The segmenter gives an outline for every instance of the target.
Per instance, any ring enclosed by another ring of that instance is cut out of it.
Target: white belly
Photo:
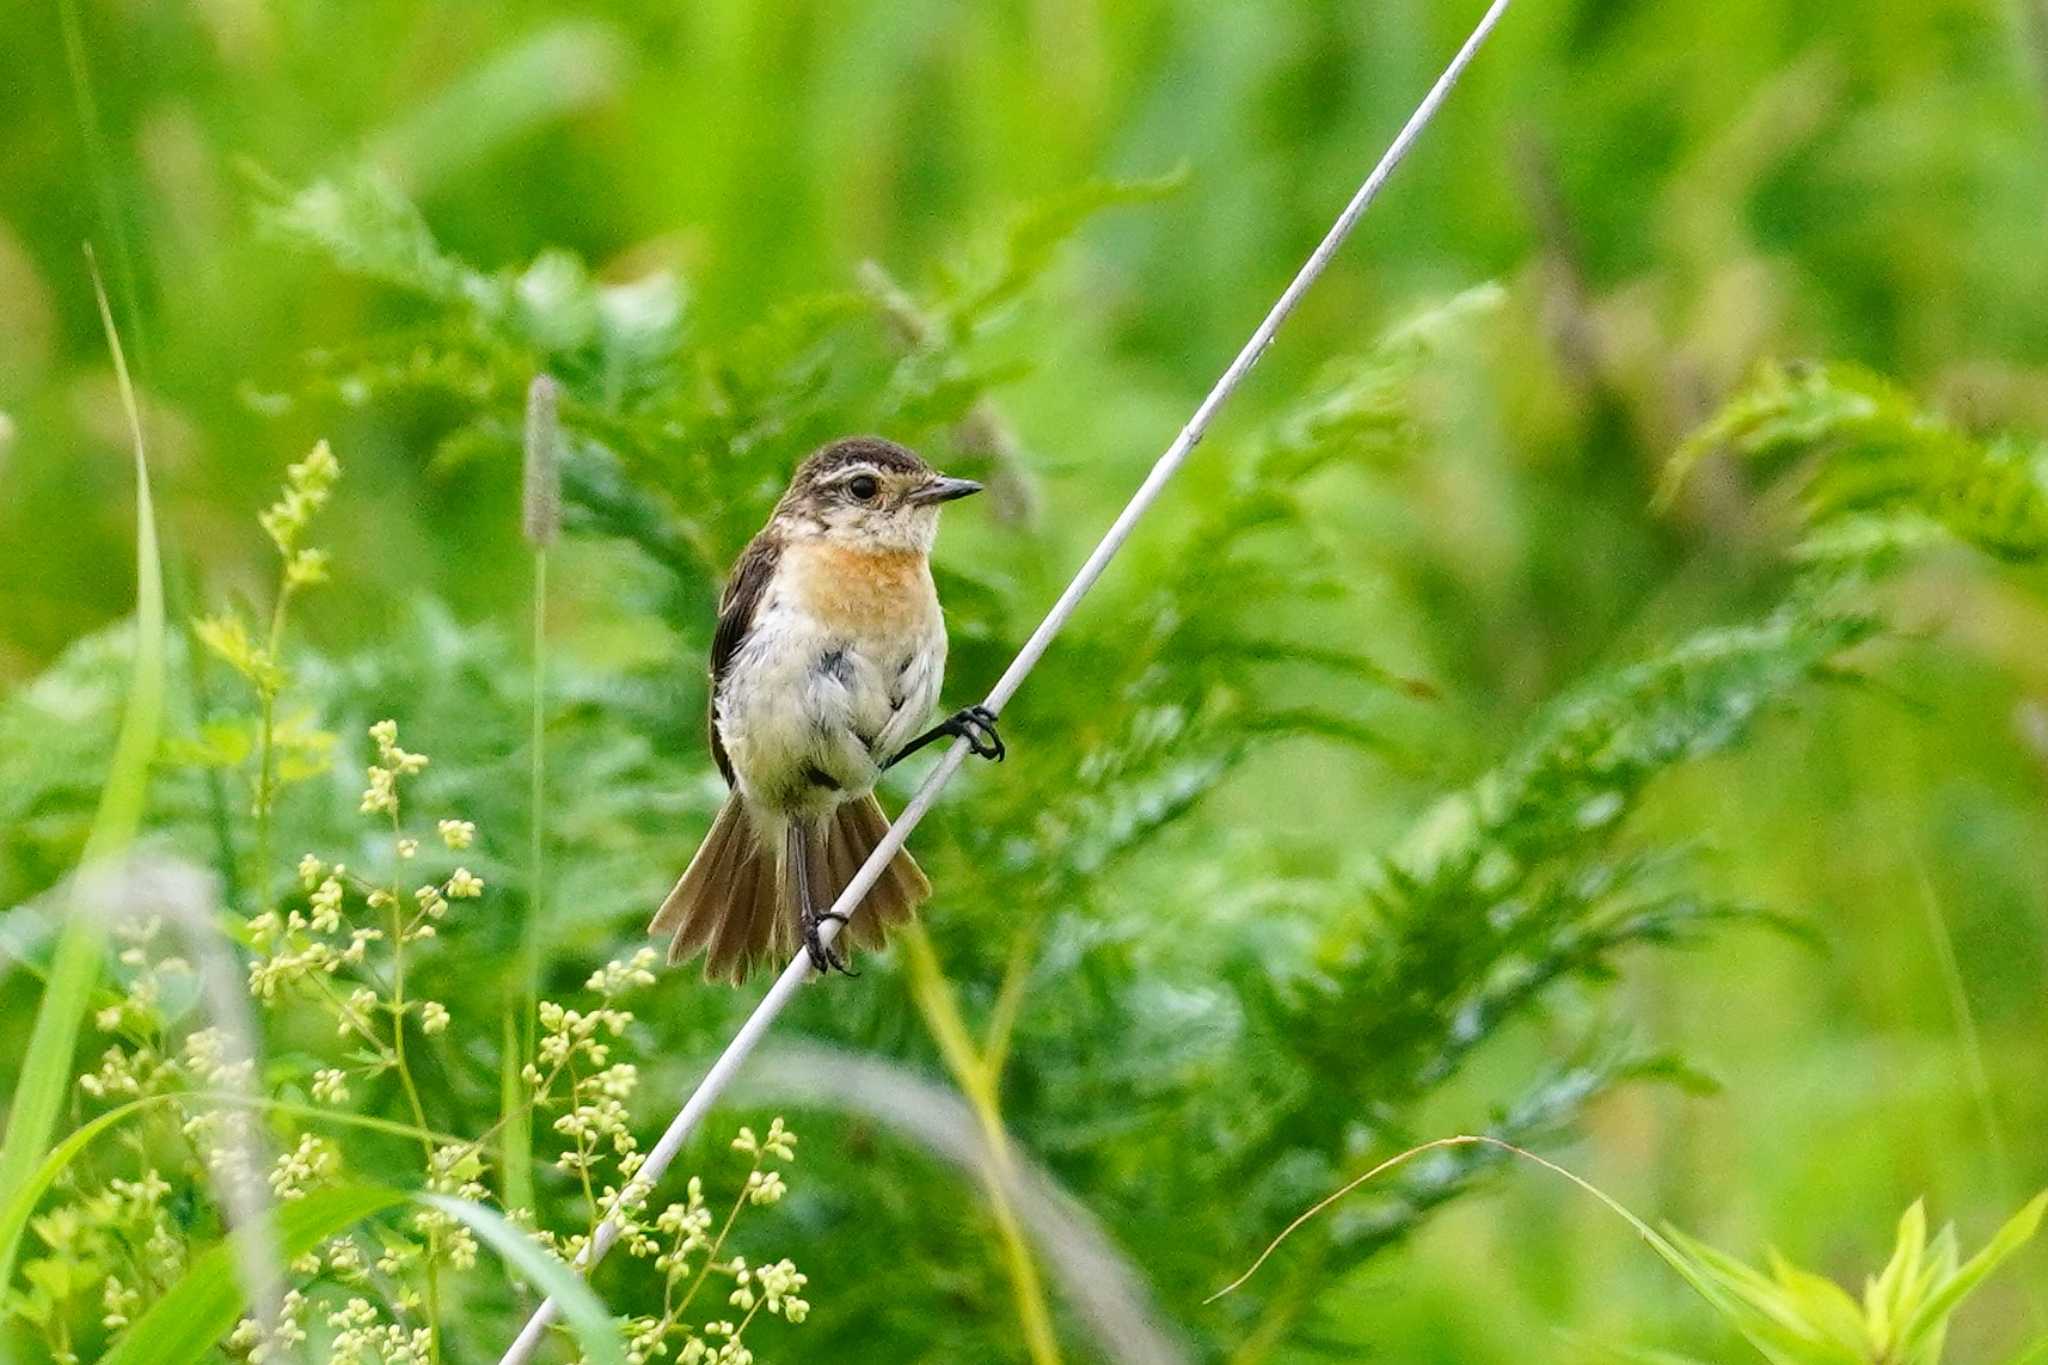
[[[753,625],[721,681],[715,719],[742,795],[759,810],[819,814],[872,788],[884,762],[924,728],[940,692],[947,643],[935,611],[917,631],[851,631],[831,628],[784,594],[771,590],[756,611]]]

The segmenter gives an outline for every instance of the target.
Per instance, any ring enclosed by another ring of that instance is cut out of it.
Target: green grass
[[[149,771],[164,717],[164,606],[161,564],[142,422],[112,313],[95,267],[92,278],[107,345],[112,357],[133,445],[136,582],[132,671],[112,760],[77,870],[62,895],[65,911],[8,1110],[4,1140],[0,1140],[0,1190],[21,1190],[51,1142],[59,1113],[72,1084],[73,1056],[91,994],[100,978],[109,918],[115,907],[99,903],[107,884],[93,879],[108,876],[136,838],[148,789]],[[11,1218],[0,1221],[0,1285],[13,1279],[23,1224]]]

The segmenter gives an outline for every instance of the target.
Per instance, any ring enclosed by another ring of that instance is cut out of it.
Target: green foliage
[[[1372,1180],[1433,1153],[1480,1149],[1529,1162],[1570,1182],[1629,1224],[1649,1247],[1773,1365],[1939,1365],[1951,1316],[1994,1270],[2032,1239],[2048,1209],[2048,1192],[2036,1197],[2002,1227],[1985,1249],[1961,1265],[1952,1224],[1929,1243],[1923,1202],[1915,1202],[1901,1219],[1895,1249],[1882,1274],[1867,1279],[1861,1304],[1831,1281],[1799,1268],[1773,1250],[1767,1275],[1667,1224],[1661,1233],[1604,1190],[1570,1170],[1500,1138],[1467,1134],[1435,1139],[1395,1154],[1321,1199],[1289,1223],[1248,1268],[1209,1301],[1234,1293],[1252,1278],[1281,1245]],[[1626,1358],[1660,1362],[1685,1361],[1669,1352],[1628,1352]]]
[[[1951,1318],[1963,1303],[1999,1266],[2032,1239],[2048,1209],[2048,1193],[2043,1193],[2015,1214],[1980,1252],[1963,1262],[1952,1224],[1930,1240],[1923,1203],[1915,1202],[1901,1219],[1894,1251],[1883,1272],[1867,1280],[1861,1303],[1831,1281],[1797,1267],[1773,1252],[1766,1273],[1667,1226],[1661,1250],[1772,1365],[1937,1365],[1942,1360]]]
[[[1567,1002],[1570,987],[1614,976],[1630,948],[1692,944],[1717,925],[1775,918],[1702,892],[1687,874],[1682,850],[1627,837],[1628,816],[1657,775],[1736,745],[1760,717],[1826,677],[1834,657],[1873,629],[1869,621],[1794,602],[1751,627],[1704,632],[1656,658],[1592,680],[1552,705],[1502,763],[1428,812],[1351,889],[1316,893],[1290,955],[1259,951],[1277,907],[1261,905],[1236,959],[1224,964],[1259,1072],[1231,1080],[1229,1175],[1256,1194],[1217,1235],[1219,1245],[1245,1246],[1308,1192],[1415,1139],[1414,1114],[1486,1048]],[[1263,1291],[1274,1304],[1296,1300],[1301,1282],[1331,1276],[1405,1236],[1441,1204],[1466,1192],[1505,1158],[1498,1148],[1477,1146],[1444,1152],[1364,1209],[1335,1220],[1294,1256],[1295,1283]],[[1489,1134],[1517,1145],[1555,1140],[1602,1094],[1629,1078],[1692,1079],[1673,1059],[1632,1047],[1597,1024],[1559,1062],[1493,1103]]]
[[[228,667],[253,695],[254,708],[241,715],[212,712],[202,717],[197,737],[172,740],[164,753],[171,761],[245,777],[254,824],[248,881],[257,888],[258,909],[268,909],[271,879],[272,833],[281,789],[326,772],[335,736],[319,728],[306,713],[280,714],[277,702],[293,679],[282,658],[290,609],[297,594],[328,579],[328,551],[300,543],[314,515],[326,504],[342,471],[324,439],[303,459],[288,466],[282,494],[257,519],[279,556],[278,574],[267,630],[259,641],[238,611],[227,609],[191,622],[192,641]]]
[[[125,626],[78,641],[33,683],[0,697],[0,901],[14,906],[56,883],[81,857],[113,747],[121,706],[131,678],[135,649],[134,630]],[[182,656],[175,637],[167,648],[167,662],[173,667]]]
[[[1694,944],[1720,925],[1782,919],[1702,889],[1682,843],[1632,832],[1631,816],[1662,774],[1735,748],[1759,721],[1837,674],[1839,657],[1879,628],[1844,586],[1802,582],[1749,625],[1706,630],[1637,664],[1602,671],[1540,710],[1502,760],[1422,814],[1384,854],[1318,882],[1274,880],[1256,849],[1203,874],[1200,937],[1183,934],[1195,907],[1148,923],[1126,883],[1254,759],[1282,744],[1378,759],[1433,705],[1436,692],[1319,627],[1358,595],[1328,509],[1427,463],[1440,435],[1423,380],[1501,315],[1502,291],[1486,287],[1425,311],[1345,360],[1250,438],[1184,525],[1155,541],[1060,644],[1011,713],[1035,760],[975,780],[931,817],[918,851],[943,889],[929,970],[993,1029],[977,1081],[988,1111],[1088,1198],[1154,1283],[1199,1283],[1310,1190],[1412,1138],[1424,1108],[1477,1104],[1491,1133],[1515,1144],[1562,1141],[1599,1097],[1632,1080],[1696,1081],[1682,1060],[1633,1040],[1594,994],[1639,948]],[[306,400],[386,401],[422,372],[367,360],[380,348],[425,348],[454,403],[441,450],[508,453],[526,373],[559,373],[571,536],[628,542],[640,555],[614,598],[623,620],[702,632],[722,559],[753,529],[787,464],[824,434],[878,423],[939,438],[989,400],[980,340],[1086,210],[1158,192],[1101,185],[1022,216],[977,265],[944,273],[928,298],[815,295],[730,338],[683,341],[679,324],[626,359],[600,325],[606,289],[552,255],[519,276],[485,275],[442,251],[399,198],[368,183],[308,191],[275,212],[281,231],[427,301],[429,314],[347,360],[319,356]],[[425,603],[374,649],[339,659],[282,647],[282,611],[265,643],[231,614],[202,621],[195,639],[248,682],[263,708],[248,724],[215,717],[168,752],[194,767],[254,763],[286,846],[350,851],[300,863],[300,890],[256,904],[246,932],[257,995],[330,1017],[347,1045],[297,1040],[276,1071],[332,1107],[396,1110],[416,1136],[423,1183],[480,1200],[494,1119],[526,1120],[497,1093],[514,1035],[490,1028],[459,1052],[438,1040],[497,1016],[495,983],[465,980],[463,960],[515,960],[517,918],[446,914],[456,898],[530,895],[518,863],[481,844],[410,891],[400,873],[420,847],[397,820],[416,801],[464,812],[448,849],[532,818],[501,766],[530,734],[524,663],[506,633]],[[663,647],[600,668],[558,649],[546,724],[556,859],[550,988],[646,974],[641,961],[607,967],[718,798],[696,727],[703,699]],[[524,1072],[527,1105],[559,1104],[557,1178],[536,1184],[535,1221],[571,1256],[636,1164],[635,1076],[604,1056],[600,1030],[641,1033],[660,1054],[706,1049],[728,1030],[739,1002],[692,987],[653,1019],[543,1005],[540,1063]],[[1325,1331],[1311,1288],[1393,1246],[1497,1169],[1495,1148],[1450,1151],[1313,1235],[1274,1282],[1192,1325],[1216,1348],[1247,1330],[1276,1341]],[[625,1239],[657,1264],[609,1270],[642,1345],[667,1339],[728,1247],[693,1190],[664,1253],[647,1220]],[[887,956],[855,992],[806,992],[797,1021],[916,1063],[946,1041],[905,1032],[917,992]],[[961,687],[987,675],[1019,645],[1036,611],[1010,580],[944,568]],[[813,1185],[921,1262],[959,1261],[943,1229],[891,1204],[885,1176],[825,1142]],[[435,1341],[435,1305],[474,1255],[460,1226],[424,1212],[382,1234],[393,1266],[425,1287],[424,1339]],[[1467,1092],[1475,1058],[1564,1024],[1547,1060],[1504,1089]],[[320,733],[370,730],[378,749],[366,792],[322,778]],[[282,557],[279,604],[291,598],[308,504],[298,473],[266,521]],[[826,1237],[807,1246],[806,1265],[827,1284],[859,1279],[860,1246]],[[342,1149],[300,1134],[286,1152],[320,1183],[341,1167]],[[163,827],[197,851],[209,844],[171,787]],[[894,1291],[922,1319],[941,1312],[944,1277]],[[434,765],[397,745],[396,708],[406,728],[446,737]],[[159,1085],[137,1052],[107,1074]],[[914,314],[919,327],[888,350],[879,334]],[[405,1310],[345,1330],[400,1332]],[[968,1284],[1004,1273],[984,1254]],[[366,842],[359,812],[392,828]],[[169,1055],[170,1033],[131,1040]],[[597,1047],[572,1075],[550,1069]]]
[[[368,400],[382,387],[409,382],[402,356],[451,367],[434,373],[439,382],[486,392],[492,377],[481,361],[511,354],[528,354],[613,407],[636,405],[674,378],[683,312],[680,285],[663,273],[623,286],[599,286],[573,254],[546,251],[522,271],[487,274],[442,251],[415,207],[388,181],[364,172],[344,181],[317,183],[272,205],[264,221],[280,239],[325,253],[340,267],[418,296],[446,311],[452,331],[440,337],[408,336],[402,349],[377,347],[335,381],[353,401]],[[470,346],[428,361],[426,342],[464,338]]]
[[[1765,366],[1686,442],[1668,469],[1667,491],[1675,490],[1706,452],[1730,449],[1769,475],[1800,464],[1801,500],[1808,533],[1800,549],[1808,559],[1873,560],[1923,544],[1929,523],[1959,540],[2007,561],[2028,562],[2048,554],[2048,447],[2009,435],[1980,440],[1920,405],[1910,394],[1888,380],[1852,366]]]
[[[1204,1315],[1186,1302],[1311,1194],[1448,1117],[1541,1145],[1585,1136],[1646,1161],[1661,1189],[1827,1232],[1894,1191],[1898,1163],[1856,1160],[1908,1131],[1889,1083],[1860,1094],[1843,1049],[1912,1077],[1944,1069],[1913,971],[1926,926],[1889,921],[1899,844],[1863,795],[1920,741],[1897,717],[1859,732],[1813,686],[1880,657],[1862,573],[1958,537],[2012,560],[2039,552],[2038,454],[1947,428],[1878,380],[1843,370],[1772,374],[1700,441],[1744,447],[1763,471],[1810,463],[1803,555],[1827,574],[1723,573],[1749,539],[1648,516],[1644,487],[1678,429],[1759,349],[1860,356],[1946,393],[2006,355],[1984,411],[2023,428],[2042,350],[2037,103],[1990,12],[1913,4],[1866,14],[1568,4],[1472,81],[1368,233],[1245,394],[1268,411],[1217,433],[1011,711],[1012,762],[962,777],[915,841],[937,884],[931,957],[988,1072],[981,1111],[1093,1214],[1201,1358],[1381,1354],[1527,1360],[1534,1318],[1662,1307],[1641,1283],[1576,1297],[1569,1230],[1467,1214],[1495,1274],[1478,1282],[1472,1247],[1385,1253],[1490,1181],[1496,1152],[1446,1151],[1302,1241],[1271,1284]],[[477,823],[466,863],[489,896],[408,946],[403,1008],[383,949],[326,980],[377,994],[374,1043],[337,1027],[313,980],[262,1020],[264,1128],[287,1155],[396,1179],[477,1181],[529,1089],[497,1016],[537,890],[509,835],[545,815],[552,842],[544,996],[560,1002],[641,946],[643,923],[722,795],[701,744],[701,650],[719,577],[802,452],[850,429],[880,429],[1030,498],[950,516],[939,570],[963,701],[1004,663],[1089,535],[1274,285],[1460,14],[1398,3],[1368,27],[1308,11],[957,7],[827,27],[719,0],[650,19],[601,4],[572,32],[519,13],[393,7],[263,16],[85,16],[164,62],[123,61],[106,200],[145,232],[138,268],[160,348],[148,395],[163,419],[202,624],[168,661],[235,673],[270,717],[178,694],[146,814],[151,838],[224,873],[239,964],[250,919],[274,910],[299,954],[350,943],[284,870],[307,848],[336,873],[349,930],[383,928],[368,896],[450,885],[452,858],[399,885],[392,833],[360,816],[359,736],[388,717],[434,752],[405,799]],[[69,134],[27,60],[17,190],[35,204],[0,227],[0,407],[2,668],[42,677],[0,701],[0,903],[41,893],[77,859],[134,648],[96,566],[112,559],[82,478],[96,392],[54,261],[70,257]],[[822,1302],[790,1347],[811,1358],[978,1359],[1015,1350],[1011,1284],[984,1199],[862,1116],[817,1105],[786,1217],[744,1218],[682,1285],[655,1256],[614,1258],[596,1288],[639,1332],[678,1342],[669,1307],[701,1283],[692,1322],[794,1237]],[[2039,1017],[2025,870],[2039,785],[2009,733],[2015,678],[1939,641],[1898,669],[1954,703],[1901,810],[1962,889],[1957,928],[2008,1122],[2036,1112]],[[94,1002],[118,1015],[85,1079],[173,1087],[140,1112],[83,1087],[47,1200],[5,1214],[107,1209],[112,1179],[172,1183],[176,1250],[111,1304],[46,1241],[20,1309],[88,1355],[222,1230],[187,1119],[193,982],[143,951]],[[564,1102],[531,1210],[564,1255],[642,1141],[749,1003],[671,973]],[[351,467],[320,522],[337,582],[280,642],[227,604],[263,576],[214,534],[280,445],[248,438],[244,388],[300,442],[331,428]],[[1835,959],[1745,982],[1758,1018],[1737,1091],[1716,1106],[1595,1105],[1630,1080],[1697,1081],[1678,1043],[1724,1023],[1695,1004],[1725,960],[1652,961],[1728,925],[1785,923],[1744,894],[1854,905]],[[545,736],[554,809],[536,813],[513,773],[532,756],[521,559],[497,563],[488,522],[509,488],[528,380],[560,376],[571,541],[556,560]],[[502,1267],[442,1264],[438,1306],[400,1306],[462,1228],[379,1216],[362,1242],[405,1263],[372,1292],[379,1328],[441,1321],[451,1357],[495,1350],[521,1307]],[[904,961],[879,954],[859,982],[804,992],[791,1025],[925,1076],[950,1065]],[[271,194],[262,220],[302,258],[245,246],[212,191],[224,152],[295,167],[344,165],[357,148],[394,169]],[[1838,1192],[1789,1156],[1739,1182],[1660,1133],[1720,1122],[1823,1149],[1830,1122],[1855,1127]],[[1112,154],[1139,166],[1198,156],[1201,192],[1103,224],[1079,261],[1060,247],[1094,213],[1171,187],[1088,179]],[[149,1242],[154,1216],[44,1227],[97,1272]],[[327,1250],[296,1275],[317,1355],[357,1287]],[[1495,273],[1504,278],[1366,341],[1388,298]],[[1975,1143],[1927,1144],[1947,1091],[1912,1107],[1913,1160],[1980,1176]],[[1021,189],[1064,184],[957,253],[931,245]],[[1757,832],[1665,791],[1733,787]],[[1286,367],[1343,350],[1302,397]],[[1370,1262],[1376,1295],[1325,1292]],[[1731,858],[1701,867],[1692,844],[1724,835]],[[437,1173],[426,1142],[478,1147]],[[1619,999],[1656,1001],[1655,1024],[1631,1024]]]

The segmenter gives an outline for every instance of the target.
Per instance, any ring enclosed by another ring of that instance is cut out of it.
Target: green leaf
[[[509,1003],[503,1012],[500,1081],[502,1129],[500,1166],[504,1207],[514,1210],[536,1208],[532,1165],[532,1113],[527,1104],[526,1087],[522,1074],[523,1048],[518,1013]]]
[[[1909,1353],[1943,1328],[1956,1309],[1999,1265],[2026,1244],[2036,1234],[2048,1209],[2048,1191],[2043,1191],[2012,1217],[1984,1249],[1932,1287],[1904,1328],[1899,1345]]]
[[[1667,1226],[1664,1232],[1723,1294],[1716,1306],[1744,1338],[1769,1359],[1782,1365],[1865,1365],[1853,1342],[1845,1345],[1807,1317],[1801,1298],[1736,1258]]]
[[[163,761],[174,765],[218,769],[235,769],[248,761],[254,750],[253,724],[247,719],[238,717],[212,720],[202,725],[195,737],[169,737],[162,746]]]
[[[2034,1342],[2004,1364],[2006,1365],[2039,1365],[2048,1360],[2048,1336],[2044,1336]]]
[[[497,1212],[475,1202],[437,1194],[418,1195],[419,1201],[465,1223],[509,1264],[555,1300],[575,1334],[586,1359],[600,1365],[626,1365],[626,1353],[615,1322],[585,1280]]]
[[[273,731],[273,744],[276,751],[276,779],[281,784],[297,783],[322,774],[331,769],[336,735],[318,728],[310,712],[301,712],[277,721]]]
[[[9,1187],[4,1203],[0,1203],[0,1245],[15,1246],[39,1200],[73,1159],[102,1133],[140,1111],[166,1102],[170,1096],[153,1096],[127,1103],[98,1116],[76,1129],[50,1151],[34,1172],[25,1179]]]
[[[1880,1348],[1889,1349],[1897,1332],[1909,1316],[1926,1250],[1927,1229],[1924,1201],[1916,1200],[1901,1217],[1892,1257],[1880,1275],[1869,1281],[1865,1295],[1865,1312],[1873,1340]]]
[[[1773,1276],[1785,1298],[1809,1327],[1826,1339],[1831,1347],[1839,1347],[1854,1360],[1871,1353],[1866,1321],[1854,1298],[1832,1281],[1793,1265],[1773,1249],[1768,1255]]]
[[[276,691],[281,682],[275,661],[252,638],[245,623],[238,614],[230,612],[193,620],[191,625],[192,634],[205,648],[225,662],[258,691]]]
[[[1023,208],[1012,220],[987,271],[962,290],[949,312],[956,339],[1013,299],[1048,267],[1054,251],[1089,219],[1107,208],[1155,201],[1176,193],[1190,178],[1184,166],[1157,178],[1130,180],[1100,178],[1083,182]]]
[[[597,296],[586,267],[580,259],[566,251],[552,250],[541,253],[516,280],[513,288],[514,324],[544,353],[555,354],[578,350],[594,340],[600,322]]]
[[[101,971],[105,930],[95,909],[83,899],[91,893],[87,880],[129,847],[139,824],[148,787],[150,762],[158,747],[163,715],[165,618],[162,574],[143,434],[135,395],[109,304],[95,268],[93,283],[132,439],[136,498],[137,603],[132,672],[116,748],[79,867],[70,884],[68,913],[52,957],[46,986],[24,1054],[0,1155],[0,1191],[21,1189],[49,1142],[69,1086],[80,1026]],[[11,1281],[21,1238],[18,1226],[0,1230],[0,1288]]]
[[[226,1239],[194,1257],[183,1275],[102,1358],[102,1365],[181,1365],[204,1358],[246,1311],[250,1293],[237,1274],[236,1247]],[[363,1219],[408,1200],[404,1192],[372,1185],[346,1185],[319,1190],[283,1205],[277,1213],[278,1252],[288,1260],[301,1256]]]

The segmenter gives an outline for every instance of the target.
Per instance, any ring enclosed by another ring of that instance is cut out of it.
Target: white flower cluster
[[[327,1324],[336,1331],[326,1358],[330,1365],[425,1365],[432,1357],[432,1333],[426,1328],[408,1328],[394,1321],[385,1320],[369,1299],[352,1296],[345,1304],[327,1314]]]
[[[79,1088],[95,1099],[132,1098],[156,1092],[178,1076],[177,1064],[160,1057],[154,1049],[146,1045],[123,1047],[117,1045],[106,1050],[97,1069],[78,1077]]]
[[[749,1312],[750,1317],[758,1304],[771,1314],[784,1316],[792,1323],[801,1322],[808,1312],[809,1303],[796,1294],[809,1280],[787,1258],[758,1269],[749,1268],[744,1259],[736,1257],[728,1265],[737,1285],[728,1296],[728,1304]]]
[[[598,994],[608,1002],[631,989],[655,984],[656,978],[653,969],[658,961],[658,955],[652,947],[642,947],[627,962],[612,961],[592,974],[585,984],[585,989]]]
[[[225,1342],[230,1351],[242,1356],[253,1365],[263,1365],[272,1361],[292,1361],[301,1358],[297,1348],[308,1339],[303,1322],[308,1301],[300,1290],[293,1289],[286,1292],[279,1305],[278,1319],[273,1330],[267,1333],[253,1316],[242,1319]]]
[[[749,1173],[743,1193],[749,1203],[758,1206],[775,1205],[787,1192],[787,1187],[780,1173],[772,1170],[756,1170]]]
[[[754,1358],[744,1334],[763,1312],[796,1325],[806,1318],[811,1304],[801,1294],[809,1280],[787,1257],[763,1266],[751,1266],[744,1257],[719,1258],[726,1240],[744,1208],[777,1203],[788,1190],[782,1175],[770,1163],[793,1160],[797,1138],[778,1116],[764,1136],[744,1126],[731,1144],[733,1149],[754,1159],[742,1188],[722,1224],[717,1224],[698,1177],[689,1180],[685,1202],[668,1204],[647,1227],[637,1224],[622,1237],[621,1245],[634,1256],[649,1257],[663,1277],[665,1311],[659,1316],[638,1317],[628,1320],[629,1361],[648,1362],[668,1354],[672,1337],[682,1337],[675,1359],[707,1365],[743,1365]],[[691,1328],[684,1315],[714,1272],[731,1279],[726,1305],[741,1312],[740,1320],[719,1319]]]
[[[570,1174],[586,1174],[593,1171],[607,1147],[614,1157],[624,1158],[637,1152],[637,1140],[632,1132],[626,1103],[637,1083],[637,1069],[631,1063],[618,1063],[587,1077],[578,1077],[572,1084],[572,1106],[553,1121],[552,1129],[573,1144],[560,1153],[555,1164]]]
[[[382,929],[355,925],[348,919],[346,897],[352,879],[345,864],[326,865],[309,853],[298,864],[299,877],[308,894],[307,910],[266,910],[246,922],[253,955],[249,970],[250,994],[268,1004],[276,1001],[288,989],[366,962],[370,946],[386,938]],[[377,892],[368,897],[374,908]]]
[[[350,1079],[402,1067],[396,1037],[403,1014],[417,1012],[420,1030],[429,1037],[447,1032],[454,1020],[447,1006],[436,1000],[385,998],[382,982],[400,980],[399,958],[408,945],[435,938],[452,902],[481,897],[485,881],[466,867],[457,867],[444,881],[424,883],[408,894],[395,885],[370,885],[347,868],[307,852],[297,863],[297,877],[307,896],[305,908],[270,909],[250,919],[247,928],[253,955],[249,970],[249,990],[259,1000],[273,1004],[300,987],[334,1016],[337,1033],[368,1043],[372,1054],[353,1068],[327,1067],[315,1071],[310,1088],[316,1101],[339,1105],[350,1101]],[[419,843],[397,825],[402,779],[425,769],[429,759],[400,747],[397,723],[386,718],[368,728],[377,753],[362,809],[391,815],[393,849],[400,863],[417,856]],[[442,842],[450,851],[472,847],[477,834],[473,822],[450,818],[436,824]],[[379,984],[340,989],[333,981],[372,967],[372,954],[388,950],[392,962],[370,977]],[[351,917],[351,903],[360,907],[365,923]]]
[[[757,1162],[765,1157],[772,1157],[786,1161],[795,1161],[794,1148],[798,1137],[787,1129],[779,1116],[773,1120],[766,1136],[758,1139],[750,1127],[742,1126],[731,1144],[733,1150],[755,1157]]]
[[[229,1034],[219,1027],[210,1027],[192,1032],[185,1040],[185,1064],[190,1073],[203,1084],[218,1089],[239,1089],[253,1083],[254,1063]]]
[[[528,1083],[545,1092],[545,1083],[566,1066],[579,1061],[590,1068],[603,1068],[609,1064],[610,1046],[603,1038],[621,1036],[633,1018],[631,1012],[604,1005],[588,1012],[569,1009],[549,1000],[538,1005],[538,1016],[543,1032],[537,1047],[538,1062],[525,1068]]]
[[[330,1142],[311,1134],[301,1136],[295,1148],[277,1158],[269,1177],[269,1183],[274,1194],[280,1201],[292,1201],[302,1198],[315,1186],[333,1177],[340,1169],[340,1154]]]
[[[183,978],[171,988],[180,993],[190,990],[191,965],[179,957],[156,957],[151,950],[162,929],[161,918],[154,915],[117,924],[113,934],[125,944],[117,958],[127,974],[117,1001],[94,1012],[95,1027],[120,1039],[103,1053],[98,1068],[77,1077],[81,1091],[95,1099],[131,1099],[168,1090],[184,1077],[180,1065],[166,1053],[161,1005],[170,978]]]

